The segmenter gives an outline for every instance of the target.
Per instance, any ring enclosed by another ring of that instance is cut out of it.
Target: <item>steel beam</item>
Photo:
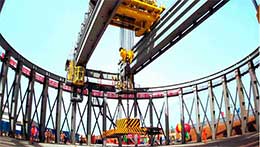
[[[16,71],[14,84],[11,102],[11,114],[9,119],[10,121],[10,133],[11,137],[15,137],[16,131],[17,114],[17,110],[18,104],[17,105],[19,94],[20,86],[22,70],[21,71],[22,67],[22,62],[18,61]]]
[[[86,24],[85,25],[84,31],[81,37],[79,44],[77,48],[76,59],[76,64],[79,65],[86,65],[92,54],[103,34],[109,24],[115,13],[119,5],[122,1],[123,0],[98,0],[95,6],[93,11],[89,17]]]
[[[216,0],[212,1],[207,1],[192,14],[176,28],[167,36],[160,41],[157,46],[151,47],[147,46],[140,48],[136,49],[136,57],[133,61],[130,67],[132,67],[131,68],[130,72],[134,74],[138,73],[141,70],[148,65],[162,54],[169,49],[175,44],[189,33],[203,22],[229,1],[226,0]],[[144,51],[140,54],[138,54],[139,50],[141,52],[142,49]],[[160,35],[163,36],[165,35]]]
[[[230,137],[231,135],[231,128],[232,130],[231,123],[231,118],[230,107],[229,96],[227,84],[226,78],[225,74],[222,78],[222,83],[223,93],[225,105],[226,120],[226,124],[227,128],[226,129],[227,133],[227,137]]]
[[[186,143],[185,136],[184,124],[185,120],[184,115],[184,105],[183,92],[182,87],[179,92],[179,96],[180,108],[180,119],[181,129],[182,127],[181,132],[182,144],[185,144]]]
[[[257,83],[257,77],[256,79],[255,69],[252,61],[251,60],[248,64],[249,68],[249,70],[251,81],[250,81],[252,86],[254,99],[255,110],[253,111],[255,111],[256,127],[257,132],[259,132],[260,123],[259,120],[260,114],[259,99],[259,91]]]
[[[166,144],[169,145],[170,143],[170,139],[169,134],[170,136],[169,127],[169,109],[168,100],[167,91],[164,92],[165,104],[165,129],[166,137],[165,141],[166,139]]]
[[[193,90],[195,101],[195,107],[196,113],[195,111],[196,115],[196,128],[197,142],[201,142],[201,127],[202,129],[200,122],[200,109],[199,111],[200,100],[199,98],[197,85],[196,84],[193,88]]]
[[[60,143],[60,135],[61,131],[60,133],[61,125],[60,127],[61,123],[61,106],[62,100],[63,94],[62,96],[63,90],[63,83],[61,82],[59,82],[58,89],[57,98],[56,96],[57,101],[56,108],[56,117],[55,126],[56,130],[55,139],[55,143]]]
[[[5,90],[7,81],[8,67],[9,69],[10,55],[8,53],[7,51],[2,62],[1,70],[0,85],[0,93],[1,91],[0,96],[0,119],[1,121],[4,113],[4,109],[2,108],[6,108],[4,106],[4,100]],[[0,125],[0,134],[2,130],[2,125]]]
[[[45,125],[46,121],[46,113],[48,94],[48,87],[49,79],[46,75],[44,81],[43,89],[41,97],[42,97],[41,104],[40,118],[39,131],[39,136],[40,142],[44,142],[45,135],[44,134],[46,129],[45,127],[46,123]]]
[[[92,90],[90,87],[88,90],[88,101],[87,106],[88,104],[87,113],[87,145],[90,145],[91,143],[91,123],[92,119],[90,118],[92,118],[91,113],[92,115],[91,111],[92,105]]]
[[[5,1],[6,0],[0,0],[0,14],[1,12],[1,11],[4,5]]]
[[[25,123],[24,121],[25,129],[25,136],[28,141],[30,138],[31,130],[31,126],[33,122],[31,116],[32,106],[34,91],[35,75],[35,71],[33,70],[31,70],[30,76],[29,78],[27,98],[26,104],[25,117]]]
[[[212,82],[211,79],[208,83],[208,90],[210,102],[210,106],[211,120],[211,128],[212,140],[215,140],[216,138],[216,122],[215,118],[216,120],[215,113],[215,103],[214,105],[215,101],[215,98],[213,92]]]
[[[102,129],[103,127],[103,132],[105,132],[107,128],[106,114],[108,113],[106,113],[107,109],[106,111],[107,107],[107,95],[104,91],[103,95],[104,93],[103,106],[103,125]],[[103,142],[102,146],[105,147],[106,147],[106,136],[103,136]]]
[[[246,125],[247,121],[246,123],[247,118],[245,105],[244,94],[243,90],[241,76],[240,71],[238,68],[235,72],[236,76],[237,90],[239,98],[240,108],[240,110],[241,122],[242,120],[241,125],[241,130],[243,136],[246,132],[247,124]]]
[[[71,102],[72,104],[71,119],[71,133],[70,136],[72,145],[73,144],[75,144],[75,138],[76,124],[76,116],[77,102]]]

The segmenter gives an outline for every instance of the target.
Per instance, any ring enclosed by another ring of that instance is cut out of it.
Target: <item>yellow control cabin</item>
[[[158,7],[155,1],[156,0],[124,0],[118,8],[115,15],[112,19],[110,23],[110,24],[123,28],[129,29],[135,31],[135,35],[139,37],[140,36],[141,36],[145,33],[150,31],[151,26],[160,18],[160,14],[164,11],[165,7]]]
[[[82,66],[75,66],[75,62],[72,60],[67,60],[66,64],[66,68],[65,69],[67,72],[67,76],[66,83],[70,85],[80,86],[84,86],[84,84],[85,68]]]

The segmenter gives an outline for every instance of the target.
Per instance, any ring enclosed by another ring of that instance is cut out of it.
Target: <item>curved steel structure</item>
[[[210,137],[213,141],[223,135],[229,137],[235,134],[234,131],[240,130],[240,134],[244,134],[249,131],[259,131],[259,69],[260,62],[259,57],[259,47],[246,57],[235,64],[221,71],[203,78],[183,83],[158,87],[146,87],[138,89],[137,91],[146,91],[133,94],[125,94],[119,95],[109,89],[109,87],[113,87],[113,82],[112,77],[118,74],[92,70],[88,70],[87,76],[91,84],[84,92],[85,95],[82,103],[71,103],[69,95],[71,91],[70,87],[65,85],[64,78],[43,69],[29,61],[13,49],[4,38],[1,34],[0,37],[0,44],[3,51],[1,58],[2,63],[0,85],[0,103],[0,120],[4,119],[5,111],[8,115],[7,119],[10,124],[9,133],[15,137],[18,124],[22,125],[21,135],[28,139],[30,132],[30,127],[32,123],[37,124],[40,132],[39,137],[42,142],[44,139],[44,133],[46,128],[52,128],[55,132],[55,140],[58,144],[60,136],[59,131],[67,131],[70,133],[72,142],[75,142],[77,134],[83,134],[89,137],[89,141],[92,134],[100,134],[104,131],[115,127],[115,123],[118,113],[118,109],[123,109],[124,116],[138,116],[141,120],[142,127],[160,127],[167,141],[170,137],[170,126],[176,124],[170,124],[170,120],[179,119],[182,124],[185,122],[191,124],[193,133],[192,138],[193,141],[201,141],[201,134],[203,127],[209,126]],[[172,110],[169,105],[177,107],[178,103],[180,108]],[[131,99],[130,103],[125,103],[124,99]],[[4,131],[3,125],[0,125],[0,131]],[[117,108],[110,104],[117,104]],[[146,107],[140,107],[140,103],[144,105]],[[221,115],[224,111],[225,115]]]

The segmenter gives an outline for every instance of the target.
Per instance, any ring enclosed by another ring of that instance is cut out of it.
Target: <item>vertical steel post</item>
[[[11,104],[11,114],[9,119],[10,121],[10,133],[11,137],[15,137],[16,131],[17,114],[17,110],[18,104],[17,105],[19,95],[20,85],[22,69],[22,63],[19,61],[18,60],[16,71],[15,77],[15,81],[12,95]]]
[[[236,73],[236,77],[237,87],[239,99],[240,105],[240,113],[242,121],[241,124],[241,129],[242,135],[246,133],[246,126],[247,128],[246,121],[247,117],[245,111],[246,111],[245,106],[244,93],[243,91],[241,78],[240,71],[238,68],[235,72]]]
[[[75,133],[76,125],[76,116],[77,102],[71,102],[72,104],[72,110],[71,114],[72,112],[71,119],[71,134],[70,135],[71,139],[71,143],[74,144],[75,144],[75,135],[76,131]]]
[[[196,117],[196,128],[197,142],[201,142],[201,127],[202,129],[200,122],[200,116],[199,105],[200,103],[198,93],[197,85],[196,84],[193,88],[193,90],[195,101]]]
[[[46,110],[48,95],[48,90],[49,78],[46,76],[45,76],[43,88],[42,95],[41,107],[40,116],[39,132],[39,136],[40,142],[44,142],[44,138],[45,134],[44,136],[45,131],[46,127],[45,129],[46,117]]]
[[[260,124],[259,120],[260,114],[259,97],[259,92],[258,88],[256,75],[255,73],[255,69],[252,61],[251,60],[248,64],[249,68],[249,70],[251,81],[253,92],[254,99],[255,111],[254,109],[256,116],[256,129],[258,133],[259,131]]]
[[[91,121],[92,115],[91,117],[92,112],[91,114],[92,102],[92,90],[90,87],[88,90],[88,101],[87,106],[88,104],[87,113],[87,145],[90,145],[91,143]]]
[[[180,117],[181,129],[182,127],[181,132],[182,144],[185,144],[186,142],[185,137],[184,124],[185,120],[184,115],[184,103],[183,94],[182,87],[179,92],[179,96],[180,106]]]
[[[119,97],[118,102],[118,118],[122,118],[122,101],[121,97]]]
[[[150,95],[149,104],[149,110],[150,118],[149,116],[150,122],[150,128],[153,128],[153,113],[152,100],[152,94]],[[153,135],[149,136],[152,138],[150,138],[151,144],[152,147],[154,143],[154,140]]]
[[[106,122],[107,124],[106,120],[106,116],[107,102],[107,95],[104,91],[103,95],[104,93],[103,107],[103,134],[106,130]],[[101,145],[105,147],[106,145],[106,136],[103,136],[103,145]]]
[[[34,92],[35,75],[35,72],[32,68],[29,79],[29,84],[28,82],[29,87],[28,91],[26,104],[25,117],[24,126],[25,124],[25,136],[28,141],[30,138],[31,130],[31,126],[33,122],[32,117],[31,119],[32,104]]]
[[[209,81],[208,84],[208,90],[210,102],[210,106],[211,118],[211,128],[212,140],[215,140],[216,138],[216,125],[215,121],[216,123],[215,118],[216,118],[215,115],[215,105],[214,107],[215,99],[213,93],[212,81]]]
[[[222,78],[222,82],[223,92],[225,105],[226,121],[227,131],[226,129],[227,133],[227,137],[230,137],[231,135],[231,119],[230,106],[229,97],[227,83],[225,74]]]
[[[138,113],[137,112],[138,103],[137,100],[137,94],[138,93],[134,92],[134,117],[136,118]]]
[[[169,133],[170,135],[169,130],[169,111],[168,98],[167,91],[164,92],[165,104],[165,127],[166,133],[166,137],[165,141],[166,139],[166,143],[168,146],[170,142]]]
[[[6,52],[4,58],[2,62],[1,74],[0,81],[0,93],[1,91],[0,96],[0,120],[2,120],[2,118],[4,111],[4,98],[6,83],[7,78],[8,70],[10,59],[10,54],[9,56],[8,52]],[[0,125],[0,136],[2,133],[1,134],[2,129],[2,125]]]
[[[60,143],[60,133],[61,133],[60,131],[61,127],[60,129],[61,117],[61,106],[63,89],[63,83],[61,82],[59,82],[58,89],[58,93],[56,99],[57,99],[56,110],[56,117],[55,126],[56,130],[55,139],[55,143]]]

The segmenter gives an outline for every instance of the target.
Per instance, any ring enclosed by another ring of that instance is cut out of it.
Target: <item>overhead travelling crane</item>
[[[141,36],[145,33],[149,32],[152,25],[160,18],[160,14],[164,11],[164,7],[157,6],[156,2],[153,0],[94,0],[90,0],[90,6],[91,10],[90,15],[83,27],[83,31],[80,37],[80,40],[76,49],[75,61],[76,65],[81,65],[85,66],[90,58],[92,54],[104,32],[109,24],[117,26],[122,28],[126,28],[132,30],[136,32],[136,36]]]
[[[183,10],[182,8],[186,5],[187,1],[177,1],[160,20],[153,28],[149,34],[144,37],[135,45],[133,49],[135,53],[135,57],[132,62],[130,66],[130,72],[134,74],[138,73],[141,70],[148,65],[166,51],[179,41],[208,18],[228,2],[228,0],[213,0],[215,1],[208,0],[210,1],[205,1],[205,3],[198,8],[197,8],[195,12],[190,14],[188,18],[182,22],[176,27],[174,29],[174,24],[178,23],[182,17],[188,13],[193,8],[198,5],[199,1],[194,1],[190,4]],[[162,30],[158,31],[162,26],[168,22],[177,12],[181,12]],[[164,35],[170,29],[172,30],[168,35]],[[154,43],[159,40],[162,40],[156,44]],[[124,72],[122,67],[121,72]]]
[[[89,60],[98,43],[107,27],[108,26],[110,21],[115,13],[117,8],[122,1],[123,0],[90,0],[90,6],[91,4],[93,10],[91,11],[86,23],[79,43],[76,49],[75,62],[76,65],[80,65],[85,66]]]

